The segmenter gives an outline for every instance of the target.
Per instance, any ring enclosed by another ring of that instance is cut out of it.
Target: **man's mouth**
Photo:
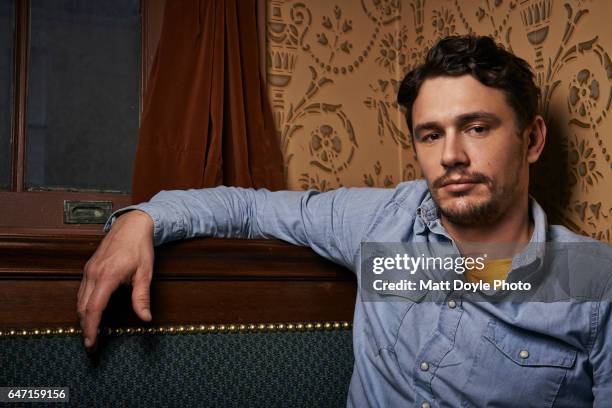
[[[475,179],[463,178],[457,179],[451,179],[447,180],[442,183],[441,187],[447,191],[454,193],[460,193],[467,192],[475,186],[481,182]]]

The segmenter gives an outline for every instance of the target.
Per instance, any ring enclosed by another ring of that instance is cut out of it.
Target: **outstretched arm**
[[[133,285],[132,299],[134,310],[140,318],[147,321],[151,319],[149,304],[149,288],[152,277],[154,246],[174,240],[203,236],[230,238],[277,238],[294,244],[312,247],[319,255],[353,269],[362,237],[378,211],[383,211],[393,191],[380,189],[340,189],[325,193],[286,191],[273,192],[263,189],[259,190],[231,187],[219,187],[208,189],[177,191],[162,191],[149,202],[125,208],[113,214],[105,229],[112,228],[86,266],[78,297],[77,309],[87,348],[93,347],[102,314],[112,293],[121,283]]]

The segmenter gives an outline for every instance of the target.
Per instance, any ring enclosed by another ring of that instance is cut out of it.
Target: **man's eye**
[[[440,133],[431,133],[424,135],[421,139],[422,142],[429,143],[437,140],[441,137]]]
[[[468,129],[468,133],[479,135],[485,134],[488,130],[488,128],[484,126],[478,125],[477,125]]]

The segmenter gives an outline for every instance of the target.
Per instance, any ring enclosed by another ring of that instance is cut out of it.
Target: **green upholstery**
[[[107,337],[101,345],[99,358],[95,362],[87,357],[79,336],[35,337],[0,337],[0,386],[70,386],[70,406],[117,406],[280,407],[345,407],[353,360],[350,329],[324,331],[158,334],[144,334]]]

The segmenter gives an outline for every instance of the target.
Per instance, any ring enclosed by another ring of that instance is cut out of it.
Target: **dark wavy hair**
[[[507,51],[495,42],[491,37],[483,36],[466,35],[464,36],[452,36],[441,39],[429,50],[424,63],[411,70],[404,78],[398,91],[397,102],[406,109],[406,120],[411,133],[413,128],[412,108],[421,86],[426,79],[442,76],[460,76],[469,74],[484,85],[502,90],[506,95],[509,103],[516,115],[519,130],[523,131],[533,120],[538,111],[538,103],[540,95],[540,89],[536,86],[533,73],[529,64],[524,60]]]

